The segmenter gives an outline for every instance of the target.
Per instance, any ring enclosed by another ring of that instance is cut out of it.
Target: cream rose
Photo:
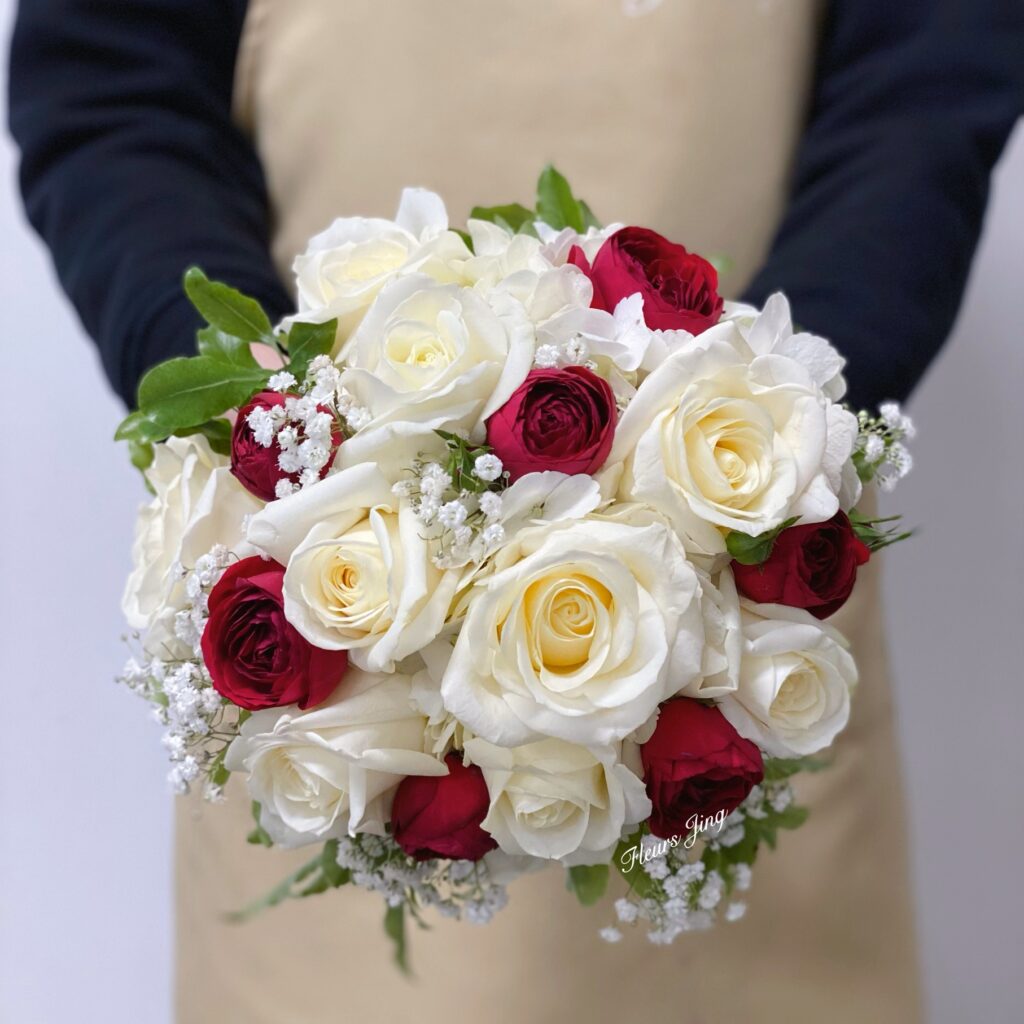
[[[800,609],[779,605],[742,602],[744,647],[737,690],[721,699],[718,707],[739,733],[775,757],[805,756],[827,747],[848,722],[851,692],[857,681],[857,669],[844,638],[832,627]]]
[[[457,286],[444,286],[418,275],[396,280],[385,288],[339,357],[346,368],[341,382],[372,419],[359,435],[371,434],[390,424],[403,422],[460,427],[482,435],[482,420],[505,402],[531,369],[534,349],[534,330],[522,309],[500,316],[473,290]]]
[[[157,653],[159,645],[173,641],[173,614],[187,602],[179,566],[189,568],[216,544],[223,544],[241,557],[251,552],[244,542],[243,521],[247,515],[258,512],[264,505],[247,492],[230,473],[227,459],[214,453],[204,436],[194,435],[183,438],[173,437],[155,446],[153,462],[145,474],[156,494],[152,501],[140,510],[132,552],[133,566],[123,595],[122,609],[131,628],[154,631],[148,645]]]
[[[442,627],[457,584],[457,575],[435,568],[421,526],[410,506],[393,495],[389,483],[376,466],[363,464],[334,474],[319,483],[272,504],[250,521],[249,541],[286,566],[284,581],[285,615],[300,633],[319,648],[348,650],[353,663],[370,671],[391,671],[395,661],[414,653],[434,639]]]
[[[846,361],[827,340],[807,332],[796,332],[793,326],[789,304],[783,293],[774,293],[767,300],[762,311],[750,306],[731,303],[726,304],[726,318],[736,324],[739,333],[733,336],[733,345],[752,358],[776,353],[794,360],[804,367],[829,400],[839,401],[846,392],[846,383],[842,373]]]
[[[461,281],[460,265],[472,255],[458,234],[448,230],[448,217],[442,198],[424,189],[405,189],[394,221],[377,218],[352,217],[336,219],[327,229],[312,238],[305,252],[293,262],[298,296],[298,315],[285,321],[285,327],[293,320],[319,322],[339,318],[338,339],[343,343],[360,320],[386,282],[401,274],[421,273],[443,282]]]
[[[777,527],[787,518],[798,517],[805,522],[826,521],[838,510],[844,466],[849,460],[857,434],[856,417],[828,400],[809,373],[795,360],[774,353],[749,359],[730,343],[738,329],[729,322],[705,331],[694,347],[676,350],[644,381],[621,419],[603,478],[617,482],[619,497],[650,503],[669,517],[693,557],[710,557],[725,553],[725,534],[732,529],[754,536]]]
[[[704,643],[700,672],[692,675],[672,696],[681,694],[700,699],[712,699],[736,690],[743,643],[740,602],[732,572],[728,567],[713,575],[694,565],[700,588],[698,595],[702,618]],[[614,502],[591,514],[592,518],[635,526],[660,524],[671,531],[671,524],[665,516],[649,506],[633,503]]]
[[[509,298],[523,308],[532,323],[541,324],[568,309],[588,309],[592,298],[592,286],[588,278],[573,266],[554,266],[544,254],[544,247],[538,239],[524,234],[512,235],[496,225],[476,220],[469,220],[468,229],[472,238],[474,255],[462,268],[466,280],[499,313],[507,308]]]
[[[277,844],[290,848],[361,831],[384,835],[394,789],[405,775],[443,775],[448,772],[443,763],[425,751],[425,718],[412,706],[410,677],[398,674],[381,676],[350,668],[331,703],[301,714],[293,707],[255,712],[242,726],[240,734],[231,744],[224,762],[230,771],[245,773],[250,796],[261,805],[260,822]]]
[[[440,685],[445,706],[479,736],[503,746],[515,746],[546,735],[589,745],[604,745],[616,741],[644,722],[661,701],[700,674],[703,656],[703,632],[697,576],[672,532],[662,525],[633,526],[594,519],[527,529],[494,556],[494,573],[474,583],[463,624]]]
[[[478,738],[467,741],[465,749],[466,759],[481,768],[490,796],[490,806],[482,827],[494,837],[503,853],[563,861],[567,865],[606,863],[625,828],[647,819],[652,808],[641,779],[616,759],[614,750],[594,751],[562,740],[548,739],[512,748],[498,747]]]

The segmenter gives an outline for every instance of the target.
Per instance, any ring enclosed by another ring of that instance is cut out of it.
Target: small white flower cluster
[[[138,695],[155,704],[154,717],[165,729],[162,741],[172,764],[168,778],[175,793],[186,794],[201,775],[207,777],[203,795],[214,802],[222,797],[226,772],[222,762],[227,745],[237,732],[238,711],[214,689],[202,658],[201,639],[208,615],[208,594],[233,558],[223,545],[217,545],[206,555],[200,557],[192,571],[180,570],[185,576],[185,587],[190,603],[175,615],[175,637],[194,651],[192,659],[131,657],[118,680]]]
[[[675,843],[646,834],[639,842],[646,858],[641,857],[639,868],[646,877],[641,885],[633,885],[643,895],[630,894],[616,901],[614,907],[619,925],[633,925],[640,921],[649,922],[648,940],[657,945],[671,944],[681,933],[708,929],[714,925],[719,915],[731,924],[745,915],[746,903],[729,898],[734,894],[746,892],[750,888],[752,873],[749,864],[718,855],[721,851],[731,849],[743,841],[746,833],[746,819],[763,820],[771,811],[780,814],[792,805],[794,797],[790,783],[783,779],[754,786],[741,806],[726,818],[719,829],[712,828],[703,833],[702,859],[690,860],[693,849],[687,849],[681,838]],[[622,934],[617,925],[603,928],[599,935],[608,942],[620,941]],[[720,867],[708,867],[709,862]]]
[[[534,359],[534,364],[537,368],[546,369],[560,368],[571,365],[583,365],[593,369],[597,366],[589,359],[590,353],[588,344],[581,336],[575,335],[561,345],[550,344],[542,344],[537,347]]]
[[[396,496],[409,499],[418,519],[429,530],[428,535],[435,543],[436,549],[431,557],[438,568],[456,568],[471,562],[481,562],[505,541],[505,531],[500,521],[503,513],[502,493],[488,489],[502,481],[503,470],[502,461],[490,452],[475,455],[470,476],[474,490],[458,487],[449,470],[435,462],[413,464],[413,478],[397,482],[392,489]]]
[[[185,591],[190,603],[175,614],[174,629],[176,638],[190,648],[198,662],[202,663],[201,640],[208,616],[208,593],[234,559],[225,545],[217,544],[206,554],[197,559],[191,573],[179,566],[177,571],[185,577]]]
[[[318,481],[325,466],[329,463],[334,445],[335,418],[323,405],[310,395],[288,394],[282,406],[256,407],[248,414],[246,422],[252,431],[254,439],[265,448],[269,448],[276,443],[279,449],[278,467],[290,477],[298,476],[298,483],[284,477],[276,484],[276,497],[281,498]],[[297,386],[296,378],[289,372],[283,371],[272,376],[268,382],[271,389],[284,393],[294,391]]]
[[[417,861],[406,855],[391,838],[361,833],[339,839],[337,859],[339,866],[350,871],[353,883],[383,896],[389,907],[408,905],[417,909],[433,907],[445,917],[468,920],[472,923],[485,924],[507,904],[507,888],[491,881],[484,861],[444,860]]]
[[[750,882],[750,868],[745,864],[728,866],[729,881],[716,869],[709,870],[703,860],[688,860],[689,851],[680,843],[673,847],[667,841],[648,835],[640,841],[644,851],[652,855],[640,868],[647,877],[643,897],[628,895],[617,900],[614,907],[619,924],[632,925],[644,920],[651,925],[646,938],[655,945],[669,945],[683,932],[702,931],[712,927],[729,892],[746,890]],[[726,921],[737,921],[745,911],[745,903],[729,902],[723,908]],[[605,941],[617,942],[623,935],[617,925],[601,929],[600,935]]]
[[[855,448],[854,457],[863,478],[877,480],[882,491],[891,492],[900,480],[909,473],[913,465],[912,457],[904,442],[914,438],[916,430],[910,417],[904,414],[897,402],[888,402],[880,404],[878,417],[873,417],[864,410],[858,414],[859,432]]]
[[[319,355],[310,362],[302,389],[304,395],[319,405],[327,406],[335,412],[348,434],[354,433],[366,426],[371,420],[371,415],[368,409],[357,404],[352,395],[346,390],[341,381],[341,371],[332,361],[329,356]]]

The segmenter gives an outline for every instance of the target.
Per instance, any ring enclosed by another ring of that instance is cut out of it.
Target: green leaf
[[[211,783],[218,786],[224,786],[229,780],[231,773],[226,767],[225,760],[228,748],[228,745],[224,745],[213,759],[209,767],[208,772],[209,778]]]
[[[605,864],[598,865],[574,866],[568,868],[566,882],[568,888],[575,893],[580,903],[584,906],[592,906],[601,900],[607,888],[609,877],[609,867]]]
[[[394,945],[394,961],[404,974],[410,973],[407,955],[407,946],[405,922],[405,908],[403,904],[396,906],[388,906],[384,919],[384,930]]]
[[[830,762],[826,760],[807,756],[798,758],[768,758],[764,760],[764,781],[769,782],[776,782],[790,777],[802,771],[813,772],[818,772],[830,766]]]
[[[584,223],[586,229],[594,228],[599,229],[603,226],[594,214],[588,204],[582,200],[578,200],[583,217]]]
[[[164,437],[184,428],[198,426],[244,404],[252,394],[266,384],[272,371],[257,367],[244,367],[222,362],[210,356],[199,356],[190,358],[175,358],[154,367],[143,377],[139,387],[138,398],[141,414],[140,423],[147,417]]]
[[[208,326],[197,331],[197,346],[199,354],[208,356],[219,361],[238,366],[256,367],[258,364],[251,350],[251,342],[224,332],[213,326]]]
[[[909,538],[915,534],[916,530],[900,531],[898,527],[880,528],[882,524],[899,522],[902,517],[898,515],[894,516],[870,518],[859,515],[856,510],[850,510],[849,518],[855,534],[873,553],[890,545]]]
[[[467,248],[472,252],[474,251],[472,239],[468,232],[461,229],[455,228],[454,231],[463,241]]]
[[[258,302],[223,283],[209,280],[199,267],[190,267],[184,275],[184,286],[187,296],[209,325],[245,341],[266,341],[271,338],[272,332],[270,321]]]
[[[772,823],[780,828],[791,829],[796,829],[805,823],[809,815],[809,810],[805,807],[795,805],[791,805],[780,812],[775,812],[771,819]]]
[[[869,462],[866,457],[863,451],[855,451],[852,456],[852,460],[856,471],[860,480],[866,484],[871,482],[876,474],[878,468],[881,463],[880,461]]]
[[[330,887],[337,888],[349,883],[351,879],[351,871],[340,866],[337,859],[339,844],[337,840],[328,840],[324,846],[321,858],[321,870],[325,879]]]
[[[657,883],[644,871],[639,859],[633,856],[633,851],[639,851],[645,828],[642,826],[618,843],[613,858],[613,863],[620,874],[629,884],[629,891],[642,899],[651,893],[657,887]]]
[[[222,418],[215,418],[199,424],[174,431],[174,436],[184,437],[196,434],[201,434],[207,438],[213,451],[223,455],[229,455],[231,450],[232,424],[226,419]]]
[[[130,458],[133,466],[143,472],[151,465],[154,458],[154,452],[153,443],[131,439],[128,441]]]
[[[115,439],[129,442],[131,457],[134,465],[141,469],[147,468],[152,463],[152,445],[173,435],[183,437],[198,433],[203,434],[208,440],[212,449],[219,454],[230,454],[232,427],[229,421],[223,418],[215,418],[199,423],[172,429],[166,418],[158,412],[135,411],[121,422],[115,434]]]
[[[743,565],[760,565],[768,559],[778,535],[798,521],[798,516],[788,519],[775,529],[756,536],[751,536],[736,530],[730,531],[726,538],[727,551],[733,559]]]
[[[717,274],[722,275],[732,270],[735,264],[731,258],[725,255],[719,254],[713,254],[707,257],[707,261],[713,266]]]
[[[337,329],[337,320],[333,319],[325,323],[295,323],[290,330],[287,341],[289,357],[288,369],[300,383],[305,377],[309,363],[317,356],[331,353],[334,345]]]
[[[261,807],[259,801],[251,801],[251,815],[256,824],[256,828],[251,831],[247,837],[247,842],[254,845],[261,845],[269,848],[274,845],[270,836],[261,825],[260,820]]]
[[[480,220],[493,223],[514,233],[532,231],[532,226],[537,217],[535,212],[517,203],[488,207],[475,206],[470,213],[470,219]]]
[[[151,414],[136,409],[123,419],[116,429],[114,437],[115,441],[156,442],[169,435]]]
[[[266,910],[296,896],[295,888],[316,871],[320,862],[320,853],[313,859],[307,862],[272,889],[265,895],[255,900],[239,911],[232,912],[225,916],[230,923],[241,923]]]
[[[543,170],[538,181],[537,190],[537,214],[539,219],[556,229],[569,227],[581,233],[586,230],[585,215],[580,203],[575,197],[566,178],[551,165],[547,165]]]

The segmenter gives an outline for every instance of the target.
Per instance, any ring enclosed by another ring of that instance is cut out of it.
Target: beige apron
[[[273,248],[283,272],[308,237],[340,214],[391,215],[404,184],[428,185],[445,196],[454,222],[462,222],[471,205],[529,200],[535,174],[553,159],[601,217],[653,226],[700,252],[728,254],[735,267],[724,288],[734,294],[762,259],[781,208],[807,93],[819,12],[813,0],[667,0],[647,17],[625,18],[617,0],[252,0],[239,60],[237,108],[264,160],[278,225]],[[850,636],[863,674],[850,726],[837,746],[837,765],[800,788],[813,817],[757,864],[746,919],[657,949],[638,930],[613,947],[595,935],[613,917],[609,904],[583,911],[566,891],[558,868],[519,881],[512,886],[510,906],[485,928],[437,920],[430,931],[411,935],[415,981],[405,981],[391,965],[379,898],[351,888],[283,906],[244,926],[225,925],[219,916],[267,890],[307,856],[246,846],[248,804],[241,786],[232,788],[227,806],[180,805],[177,839],[177,995],[179,1024],[334,1024],[338,1022],[615,1022],[664,1018],[676,1024],[730,1024],[748,1019],[791,1024],[911,1024],[919,1018],[916,965],[905,866],[904,819],[883,648],[877,564],[872,563],[837,623]]]

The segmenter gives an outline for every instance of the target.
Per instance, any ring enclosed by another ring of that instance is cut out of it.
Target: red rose
[[[209,597],[209,617],[201,641],[204,660],[216,690],[235,705],[252,710],[297,703],[301,709],[317,705],[327,699],[339,684],[347,667],[347,652],[322,650],[309,643],[284,617],[282,584],[285,567],[254,555],[230,566],[213,588]]]
[[[641,748],[645,785],[654,809],[649,823],[653,834],[662,838],[689,834],[697,820],[715,816],[720,811],[730,814],[763,778],[763,761],[758,746],[740,736],[717,708],[689,698],[677,698],[662,704],[654,734]]]
[[[459,754],[451,753],[445,758],[450,774],[440,777],[408,776],[398,785],[392,806],[391,821],[394,839],[407,854],[418,860],[425,860],[437,857],[475,861],[497,846],[496,841],[480,826],[488,811],[490,799],[480,767],[464,765]]]
[[[718,279],[716,270],[708,261],[649,229],[626,226],[608,238],[597,253],[591,266],[579,246],[573,246],[568,260],[585,272],[593,284],[592,308],[613,312],[619,301],[638,292],[642,295],[644,319],[649,328],[664,330],[684,330],[696,336],[719,321],[724,302],[717,292]]]
[[[238,413],[233,429],[231,443],[231,472],[250,493],[265,501],[275,500],[277,483],[284,478],[298,484],[299,473],[286,473],[278,466],[278,458],[281,450],[276,439],[266,448],[255,439],[247,420],[253,409],[283,406],[287,397],[293,397],[273,391],[264,391],[255,395]],[[340,432],[333,435],[334,444],[328,461],[320,472],[321,477],[326,475],[332,464],[337,446],[341,441]]]
[[[793,526],[780,533],[767,560],[759,565],[745,565],[734,562],[732,566],[738,590],[745,596],[757,602],[767,602],[802,608],[821,619],[830,616],[844,604],[854,587],[858,567],[868,561],[871,552],[856,535],[848,517],[840,510],[829,522]]]
[[[487,420],[487,442],[501,460],[512,481],[528,473],[550,470],[572,475],[591,473],[603,464],[612,446],[617,415],[614,396],[607,382],[582,366],[569,366],[562,369],[533,369],[504,405]]]

